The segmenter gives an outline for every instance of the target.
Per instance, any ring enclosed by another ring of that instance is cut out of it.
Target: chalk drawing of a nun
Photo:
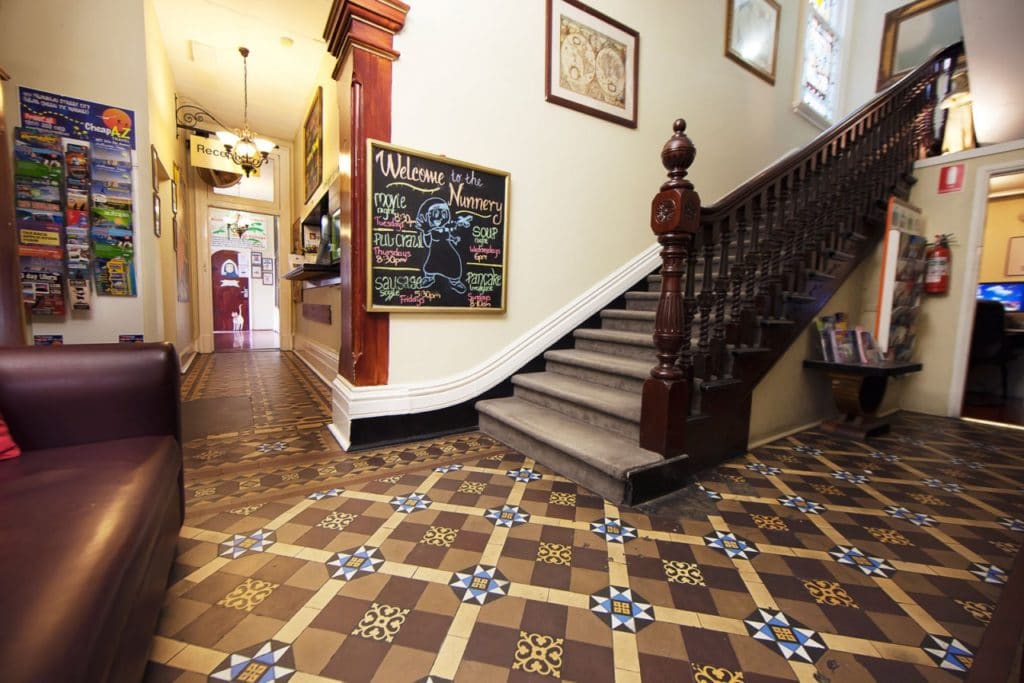
[[[432,287],[437,277],[445,279],[454,291],[461,294],[468,289],[461,281],[462,273],[462,264],[461,259],[455,247],[461,241],[454,231],[460,227],[469,227],[469,217],[461,217],[452,222],[449,204],[440,198],[432,197],[422,202],[416,217],[416,227],[423,235],[424,243],[429,249],[423,268],[422,288]]]

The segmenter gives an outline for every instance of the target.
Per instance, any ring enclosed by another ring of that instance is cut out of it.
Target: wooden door
[[[243,319],[240,330],[250,330],[249,291],[249,277],[239,277],[238,252],[231,250],[218,250],[211,255],[211,273],[213,285],[213,312],[214,324],[213,328],[215,332],[235,330],[235,319],[232,313],[241,315]]]

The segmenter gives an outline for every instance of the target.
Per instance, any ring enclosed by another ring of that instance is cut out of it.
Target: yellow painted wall
[[[150,138],[169,177],[173,177],[173,165],[176,161],[180,168],[185,169],[184,146],[185,136],[176,139],[175,112],[175,83],[155,12],[153,0],[145,0],[146,56]],[[159,251],[159,274],[161,285],[162,339],[174,343],[180,357],[194,351],[197,332],[195,321],[195,283],[191,285],[190,302],[177,302],[177,266],[175,250],[170,178],[159,183],[159,194],[161,202],[161,237],[156,241]],[[191,216],[187,215],[185,198],[179,195],[178,230],[193,230]],[[152,189],[148,186],[138,192],[140,207],[152,207]],[[195,272],[194,253],[187,255],[192,265],[190,272],[194,281]]]
[[[1012,276],[1006,275],[1006,261],[1010,239],[1014,237],[1024,237],[1024,196],[990,199],[988,204],[979,277],[979,282],[1024,281],[1024,275]]]

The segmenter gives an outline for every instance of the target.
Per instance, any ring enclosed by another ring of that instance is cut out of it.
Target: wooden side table
[[[837,406],[844,416],[822,424],[822,430],[850,438],[861,440],[888,432],[890,424],[878,418],[875,414],[884,397],[888,378],[922,370],[922,363],[891,361],[869,364],[856,364],[838,363],[821,360],[804,360],[803,367],[824,370],[830,379],[833,396]]]

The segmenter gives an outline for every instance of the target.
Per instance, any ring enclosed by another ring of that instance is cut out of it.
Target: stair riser
[[[656,311],[659,303],[658,299],[650,299],[626,299],[626,310],[643,311]]]
[[[625,481],[613,478],[551,446],[540,441],[484,413],[480,413],[479,427],[482,432],[519,451],[557,472],[567,475],[579,484],[617,504],[624,501],[625,493]]]
[[[639,440],[639,424],[604,413],[571,401],[520,386],[516,386],[514,393],[515,397],[555,411],[574,419],[578,420],[602,429],[616,433],[633,440]]]
[[[546,370],[609,387],[640,394],[643,387],[643,380],[613,373],[603,372],[599,370],[575,365],[561,363],[548,360],[546,364]],[[652,359],[652,368],[655,363]]]
[[[651,334],[653,335],[654,327],[654,320],[639,320],[620,318],[602,318],[602,329],[611,330]]]
[[[618,343],[578,338],[576,342],[576,349],[642,360],[650,360],[654,364],[656,360],[655,353],[653,347],[642,347]]]

